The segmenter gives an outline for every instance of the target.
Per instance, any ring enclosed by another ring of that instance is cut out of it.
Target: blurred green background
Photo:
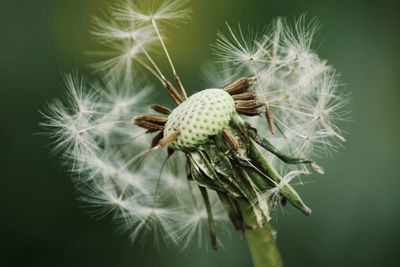
[[[193,91],[201,89],[200,65],[211,56],[209,44],[214,41],[217,29],[224,29],[224,22],[265,25],[277,16],[292,18],[306,12],[309,18],[316,16],[323,26],[320,36],[320,54],[341,72],[348,91],[352,93],[352,102],[348,107],[351,111],[352,123],[343,123],[342,127],[348,132],[346,148],[331,158],[321,162],[328,173],[324,176],[311,178],[316,182],[300,188],[303,197],[313,209],[312,217],[304,217],[289,207],[288,213],[273,222],[279,232],[278,241],[287,266],[365,266],[400,266],[400,178],[399,173],[400,101],[400,54],[399,7],[395,1],[382,0],[378,1],[264,0],[193,0],[194,19],[170,35],[170,49],[183,80]],[[251,260],[244,240],[235,232],[224,240],[225,248],[218,252],[195,248],[183,253],[174,249],[154,248],[151,241],[146,245],[131,244],[127,236],[119,234],[110,219],[97,221],[80,208],[67,173],[60,168],[55,157],[49,156],[48,138],[33,134],[41,131],[38,124],[41,119],[38,110],[43,108],[48,100],[63,94],[60,72],[76,69],[85,74],[91,74],[86,64],[93,60],[83,53],[93,48],[93,44],[88,33],[92,15],[99,14],[110,1],[100,0],[0,0],[0,111],[1,168],[0,191],[0,266],[99,266],[191,266],[251,266]]]

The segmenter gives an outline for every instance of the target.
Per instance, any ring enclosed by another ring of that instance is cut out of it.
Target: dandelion
[[[166,45],[165,31],[168,27],[187,20],[192,12],[184,0],[158,1],[148,0],[135,3],[129,2],[113,6],[106,18],[95,18],[92,33],[95,39],[111,50],[111,57],[92,65],[104,77],[99,82],[89,82],[75,73],[65,77],[68,94],[65,101],[55,100],[44,113],[45,120],[42,124],[53,139],[54,151],[62,154],[64,162],[71,163],[73,178],[84,202],[95,208],[95,214],[102,216],[110,213],[134,239],[144,240],[151,233],[157,245],[159,240],[186,248],[195,240],[199,246],[207,235],[214,250],[221,246],[219,237],[230,220],[235,229],[245,235],[252,253],[255,266],[282,266],[270,225],[273,210],[288,202],[305,214],[310,215],[311,211],[293,187],[294,178],[314,172],[323,173],[323,169],[311,158],[335,151],[344,139],[342,131],[337,127],[337,122],[346,118],[343,108],[347,102],[346,96],[338,92],[339,76],[336,71],[317,55],[312,48],[312,39],[317,28],[316,23],[306,24],[303,16],[291,27],[283,19],[277,19],[269,30],[248,30],[247,34],[240,25],[237,29],[227,25],[227,33],[218,33],[214,49],[216,65],[205,65],[205,73],[212,87],[188,96]],[[176,107],[170,108],[149,101],[156,85],[151,85],[141,78],[145,72],[153,76]],[[169,80],[153,56],[153,48],[162,49],[174,80]]]

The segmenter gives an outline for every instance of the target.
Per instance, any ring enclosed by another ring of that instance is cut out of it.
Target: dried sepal
[[[232,96],[235,101],[240,100],[254,100],[258,99],[258,96],[256,92],[244,92],[244,93],[232,95]]]
[[[165,125],[168,120],[168,118],[164,116],[156,115],[145,115],[141,116],[138,116],[133,118],[133,122],[134,124],[145,121],[147,122],[156,124],[161,125]]]
[[[248,100],[237,100],[235,101],[235,105],[237,109],[246,109],[244,110],[251,109],[256,109],[260,108],[264,106],[264,103],[261,102],[257,99],[252,99]]]
[[[149,133],[152,133],[164,130],[165,127],[162,125],[157,124],[145,121],[134,121],[136,122],[132,122],[136,125],[147,130],[148,130]]]
[[[184,98],[182,97],[171,83],[172,82],[166,81],[164,81],[164,86],[166,90],[174,102],[174,103],[178,105],[184,101]]]
[[[163,131],[160,131],[152,140],[151,144],[151,148],[153,148],[157,146],[163,138],[164,136]]]
[[[160,140],[157,146],[158,147],[167,147],[175,141],[176,141],[180,133],[180,131],[178,130],[174,130],[171,134],[164,137]]]
[[[258,109],[237,109],[238,113],[251,117],[254,116],[258,116],[263,113],[262,112],[262,111]]]
[[[239,144],[235,136],[227,129],[223,129],[223,135],[226,141],[233,151],[237,152],[239,151]]]
[[[254,82],[254,78],[250,77],[246,77],[248,78],[242,78],[224,87],[224,90],[229,93],[229,94],[234,95],[240,94],[245,92],[252,86]]]
[[[169,115],[172,111],[172,110],[164,106],[157,104],[155,104],[150,106],[151,109],[157,112],[165,115]]]
[[[146,129],[150,133],[164,130],[166,122],[167,122],[167,117],[160,116],[156,115],[144,115],[142,116],[135,117],[132,119],[132,123],[139,127]]]
[[[265,102],[265,115],[267,122],[268,127],[273,136],[276,132],[275,126],[275,122],[273,113],[272,113],[270,108],[268,102]]]

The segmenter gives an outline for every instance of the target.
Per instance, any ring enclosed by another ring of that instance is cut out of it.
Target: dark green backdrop
[[[275,16],[295,17],[307,11],[308,17],[317,16],[323,26],[320,36],[320,53],[341,71],[348,90],[352,93],[351,109],[353,122],[342,125],[348,133],[346,148],[323,163],[328,171],[325,176],[311,178],[316,182],[300,188],[304,198],[313,209],[313,215],[307,218],[291,209],[273,225],[279,230],[279,244],[288,267],[337,266],[399,266],[400,219],[399,132],[400,77],[399,64],[399,8],[394,1],[383,0],[379,1],[263,0],[194,0],[195,17],[190,23],[173,32],[170,45],[177,67],[186,83],[194,90],[201,89],[200,63],[210,56],[210,43],[214,42],[216,29],[224,29],[224,22],[267,25]],[[83,54],[93,46],[88,33],[91,16],[99,13],[108,1],[102,0],[0,0],[0,137],[1,143],[0,198],[0,266],[75,266],[79,267],[128,266],[232,266],[251,266],[250,258],[244,241],[235,233],[224,241],[225,248],[218,252],[194,248],[184,253],[171,249],[154,249],[150,243],[146,246],[131,244],[126,235],[119,234],[109,219],[97,221],[80,208],[68,176],[58,165],[56,158],[49,156],[46,137],[33,134],[40,131],[38,124],[41,119],[38,112],[49,100],[62,94],[60,71],[68,71],[76,68],[87,75],[91,72],[85,65],[92,60]]]

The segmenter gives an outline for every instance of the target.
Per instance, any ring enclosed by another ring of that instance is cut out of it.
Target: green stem
[[[254,226],[254,229],[246,230],[245,235],[252,256],[254,267],[282,267],[283,265],[281,257],[274,237],[272,233],[271,227],[267,224],[262,228],[257,227],[256,221],[252,212],[248,205],[249,204],[241,203],[241,207],[246,225],[250,226]]]

